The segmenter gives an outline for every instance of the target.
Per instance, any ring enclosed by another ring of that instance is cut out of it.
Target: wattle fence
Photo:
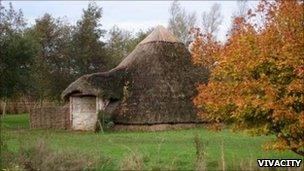
[[[66,106],[62,106],[42,107],[38,107],[31,109],[30,114],[30,128],[53,129],[69,129],[70,127],[70,121],[69,106],[67,105]]]
[[[5,109],[5,113],[8,114],[14,114],[29,113],[31,109],[38,107],[51,107],[56,106],[56,103],[47,101],[39,102],[35,101],[25,98],[18,98],[20,99],[13,100],[9,100],[5,103],[4,101],[0,100],[0,113],[2,114],[4,107]]]

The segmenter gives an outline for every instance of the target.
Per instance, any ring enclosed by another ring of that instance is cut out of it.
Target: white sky
[[[172,1],[97,1],[97,4],[103,8],[103,19],[100,21],[104,29],[108,30],[115,25],[119,27],[133,32],[141,29],[145,30],[148,28],[158,25],[162,25],[167,26],[169,15],[169,8]],[[1,1],[3,5],[7,6],[9,2],[12,2],[15,9],[22,9],[23,13],[29,24],[33,24],[36,18],[41,17],[46,12],[51,14],[55,17],[65,17],[69,23],[74,24],[81,18],[82,13],[82,9],[86,8],[89,1]],[[198,17],[198,27],[202,12],[208,11],[214,3],[220,3],[223,17],[223,22],[219,30],[218,36],[219,40],[225,40],[226,34],[230,26],[232,14],[237,10],[237,1],[180,1],[181,6],[185,8],[189,12],[195,12]],[[250,1],[248,6],[254,6],[259,2],[255,1]]]

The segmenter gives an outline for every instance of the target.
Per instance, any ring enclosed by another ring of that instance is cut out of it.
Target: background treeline
[[[97,72],[108,70],[116,65],[147,35],[149,31],[141,31],[133,35],[130,32],[122,30],[117,27],[113,27],[108,33],[109,38],[105,41],[106,31],[102,29],[101,21],[102,17],[102,8],[98,7],[95,3],[90,3],[87,8],[83,12],[81,19],[77,21],[76,25],[71,25],[62,18],[55,18],[47,13],[40,18],[36,19],[34,24],[30,26],[26,23],[21,10],[16,11],[10,2],[8,9],[1,5],[0,27],[1,53],[0,70],[1,74],[0,83],[0,98],[4,102],[26,96],[33,101],[40,101],[44,100],[55,101],[60,100],[60,93],[73,81],[82,75]]]
[[[46,101],[50,102],[60,102],[60,94],[70,83],[82,75],[96,72],[105,71],[114,67],[127,55],[133,50],[138,43],[142,40],[151,32],[153,28],[135,33],[130,32],[119,28],[115,26],[109,30],[104,30],[101,23],[103,15],[102,10],[96,3],[92,2],[83,10],[81,18],[73,26],[63,18],[55,18],[50,14],[46,13],[41,17],[36,19],[34,24],[28,25],[21,10],[15,10],[11,3],[6,7],[0,4],[0,42],[1,52],[0,71],[1,75],[0,82],[0,96],[2,112],[4,114],[7,107],[7,102],[13,103],[21,101],[25,105],[24,101],[37,102],[41,105]],[[183,41],[187,46],[191,41],[191,37],[189,33],[190,28],[194,27],[196,23],[199,23],[207,30],[212,28],[214,34],[221,22],[220,6],[216,3],[208,13],[204,12],[201,21],[198,22],[196,13],[188,13],[185,9],[180,6],[179,2],[173,1],[169,10],[170,17],[168,23],[168,29]]]

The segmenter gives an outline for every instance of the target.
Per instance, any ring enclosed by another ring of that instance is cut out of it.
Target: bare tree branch
[[[215,36],[216,32],[217,34],[218,29],[222,22],[221,7],[219,4],[215,3],[211,8],[209,12],[203,12],[202,15],[202,33],[205,34],[210,34],[214,36]]]

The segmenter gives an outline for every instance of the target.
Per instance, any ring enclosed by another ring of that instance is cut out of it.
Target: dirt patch
[[[174,130],[189,129],[191,128],[202,127],[205,125],[201,123],[186,123],[184,124],[163,124],[145,125],[121,125],[123,124],[115,125],[112,129],[111,127],[111,131],[157,131]]]

